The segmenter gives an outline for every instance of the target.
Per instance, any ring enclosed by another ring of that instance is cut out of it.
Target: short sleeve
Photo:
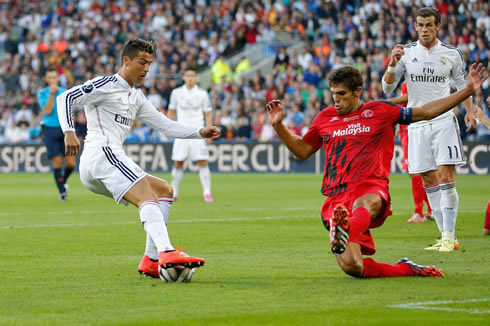
[[[410,124],[412,116],[412,108],[404,107],[388,101],[379,101],[382,103],[383,109],[384,114],[388,120],[393,124],[397,123],[406,125]]]
[[[320,116],[317,116],[312,123],[310,127],[306,133],[303,137],[303,140],[312,147],[312,148],[317,149],[321,148],[323,144],[323,139],[320,134],[318,127],[318,117]]]

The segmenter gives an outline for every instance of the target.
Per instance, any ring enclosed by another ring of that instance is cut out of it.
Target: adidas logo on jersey
[[[411,61],[414,62],[418,62],[417,58],[415,58]]]

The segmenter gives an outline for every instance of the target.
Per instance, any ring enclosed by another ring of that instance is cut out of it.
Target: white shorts
[[[173,144],[172,155],[172,161],[185,161],[190,153],[191,161],[199,161],[203,160],[208,161],[209,159],[209,153],[208,148],[204,139],[175,139]]]
[[[422,173],[429,171],[437,170],[437,166],[444,165],[462,165],[466,164],[466,158],[463,149],[463,145],[460,136],[460,131],[456,117],[453,116],[446,119],[420,125],[409,125],[408,130],[408,168],[410,174]]]
[[[148,174],[142,169],[127,156],[121,148],[113,148],[106,146],[95,146],[84,149],[80,159],[80,177],[83,185],[92,192],[113,198],[118,204],[122,203],[126,205],[129,203],[123,197],[136,183]]]

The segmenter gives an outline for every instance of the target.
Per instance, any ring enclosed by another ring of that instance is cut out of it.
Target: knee
[[[173,196],[173,187],[167,183],[168,182],[161,180],[163,181],[159,182],[157,186],[153,189],[159,198],[165,197],[168,198],[172,198]]]
[[[363,275],[363,270],[364,268],[362,260],[360,261],[354,260],[352,260],[347,262],[345,261],[339,262],[339,264],[342,270],[347,274],[354,277],[362,277]]]

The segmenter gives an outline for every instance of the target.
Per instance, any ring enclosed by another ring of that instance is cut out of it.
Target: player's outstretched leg
[[[351,215],[349,211],[344,204],[337,204],[333,211],[332,217],[330,220],[330,229],[331,251],[336,254],[342,254],[346,250],[349,238],[349,234],[350,220]]]
[[[397,262],[397,266],[399,264],[406,264],[412,270],[413,274],[413,276],[432,277],[444,277],[444,274],[439,270],[433,266],[427,266],[419,265],[415,263],[407,258],[402,258]]]
[[[188,255],[179,248],[177,247],[173,247],[179,250],[163,251],[159,253],[159,261],[158,263],[160,267],[165,269],[175,267],[173,266],[180,265],[189,268],[197,268],[203,266],[205,263],[205,259],[194,257]]]
[[[158,260],[154,260],[149,257],[150,256],[144,255],[138,267],[138,272],[142,275],[148,277],[155,278],[159,278],[158,267]]]

